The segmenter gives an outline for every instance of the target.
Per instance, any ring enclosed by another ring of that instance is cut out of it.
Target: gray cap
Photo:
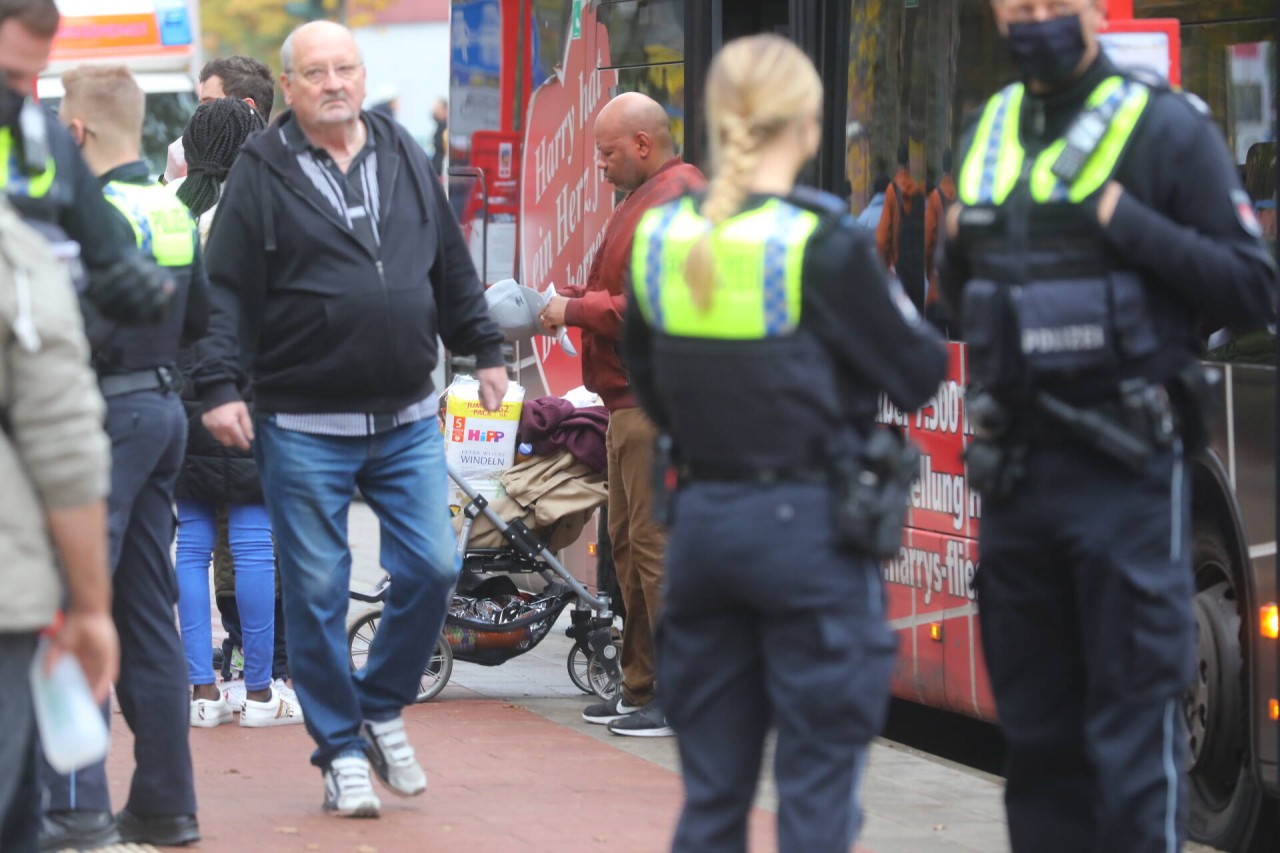
[[[540,321],[539,315],[547,300],[537,290],[521,285],[513,279],[505,279],[495,283],[486,290],[485,296],[491,316],[508,341],[517,342],[526,340],[534,335],[549,335],[548,331]]]

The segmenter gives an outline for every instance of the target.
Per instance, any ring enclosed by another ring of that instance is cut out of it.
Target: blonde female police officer
[[[626,343],[630,374],[645,409],[671,438],[679,463],[680,487],[674,501],[657,662],[667,715],[678,736],[686,796],[673,847],[678,851],[742,851],[767,728],[777,727],[778,842],[782,851],[847,851],[858,831],[859,811],[853,797],[869,741],[882,727],[895,642],[884,620],[879,566],[864,546],[837,541],[832,471],[857,458],[873,433],[877,396],[883,389],[898,406],[912,411],[934,393],[946,370],[946,350],[897,287],[889,284],[869,233],[855,227],[839,199],[795,188],[796,175],[817,150],[822,89],[818,74],[800,50],[782,37],[761,34],[731,43],[715,58],[707,82],[707,111],[714,175],[705,198],[688,196],[646,214],[635,237]]]

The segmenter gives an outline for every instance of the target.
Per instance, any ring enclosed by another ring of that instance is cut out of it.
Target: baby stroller
[[[609,700],[622,680],[609,596],[591,594],[556,558],[520,518],[508,523],[489,504],[450,464],[447,473],[468,500],[460,511],[464,517],[456,548],[463,565],[442,633],[421,678],[417,702],[429,701],[443,690],[451,676],[454,659],[490,666],[497,666],[538,646],[567,606],[574,603],[568,635],[575,641],[566,661],[571,680],[581,690]],[[354,671],[363,667],[380,621],[380,608],[360,616],[348,631],[349,657]],[[475,521],[483,515],[508,543],[502,548],[469,548]],[[351,590],[351,599],[372,604],[384,602],[391,579],[386,576],[368,593]],[[538,574],[548,585],[537,595],[519,590],[511,575]]]

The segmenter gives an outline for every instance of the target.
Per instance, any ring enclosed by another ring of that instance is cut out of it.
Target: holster
[[[1025,441],[1015,436],[1013,414],[981,385],[973,384],[966,391],[965,404],[975,435],[963,455],[966,466],[966,475],[968,486],[985,500],[996,503],[1006,500],[1014,494],[1026,474],[1025,461],[1027,446]]]
[[[911,487],[918,475],[920,454],[917,448],[895,431],[878,428],[867,438],[858,457],[837,457],[834,478],[833,522],[838,546],[883,560],[897,553],[902,540],[902,531]]]

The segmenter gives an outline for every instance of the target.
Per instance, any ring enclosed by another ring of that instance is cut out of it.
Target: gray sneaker
[[[400,796],[415,796],[424,792],[428,784],[426,774],[416,759],[413,747],[408,743],[403,718],[399,717],[382,722],[365,721],[362,725],[362,731],[369,744],[366,753],[373,771],[384,785]]]
[[[375,818],[379,816],[380,803],[372,788],[369,763],[362,755],[342,755],[332,761],[323,773],[325,792],[323,808],[326,813],[347,817]]]
[[[641,711],[645,706],[631,706],[623,699],[621,689],[611,699],[588,706],[582,713],[582,717],[586,722],[595,724],[606,725]]]
[[[616,735],[639,737],[667,737],[675,735],[673,729],[668,726],[664,714],[657,701],[653,701],[638,711],[616,720],[608,724],[609,731]]]

